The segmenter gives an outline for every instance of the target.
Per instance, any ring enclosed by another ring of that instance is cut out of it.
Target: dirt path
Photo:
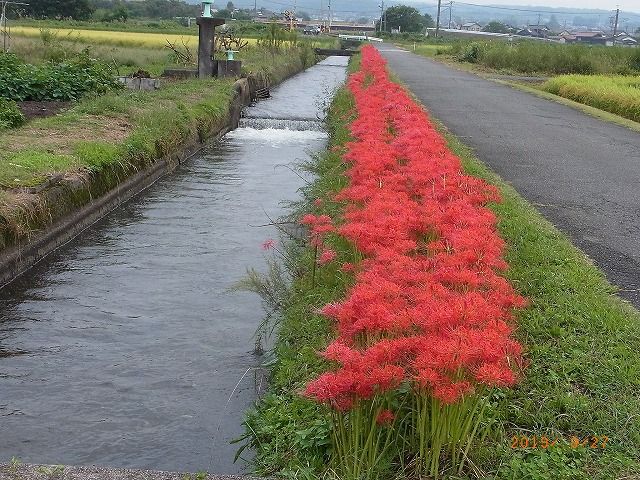
[[[391,68],[433,114],[467,145],[473,148],[480,159],[511,184],[547,218],[563,231],[598,264],[612,282],[620,287],[620,295],[640,308],[640,135],[628,129],[596,119],[574,109],[509,87],[384,44],[378,47]]]

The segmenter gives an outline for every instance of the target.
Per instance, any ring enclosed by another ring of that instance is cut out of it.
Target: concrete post
[[[225,24],[225,20],[220,18],[210,18],[200,17],[196,20],[199,27],[198,67],[198,78],[209,78],[213,76],[214,68],[213,54],[214,48],[214,43],[215,27]]]

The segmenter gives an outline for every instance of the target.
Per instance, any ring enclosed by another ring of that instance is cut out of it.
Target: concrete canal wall
[[[237,80],[234,85],[235,93],[226,114],[214,121],[210,129],[204,134],[193,129],[184,138],[179,148],[142,169],[136,171],[117,164],[113,167],[97,173],[89,173],[72,178],[50,178],[47,183],[39,187],[34,201],[47,207],[48,222],[43,225],[33,225],[33,230],[16,239],[13,243],[0,251],[0,287],[17,277],[54,250],[72,239],[114,209],[148,187],[199,151],[205,143],[220,137],[237,127],[243,108],[249,105],[257,92],[280,83],[303,70],[302,65],[293,66],[287,71],[278,72],[276,80],[271,80],[265,75],[253,75]]]
[[[254,477],[247,477],[190,473],[167,472],[144,470],[119,469],[96,467],[73,467],[57,465],[36,465],[20,464],[16,465],[6,464],[0,464],[0,480],[260,480]]]

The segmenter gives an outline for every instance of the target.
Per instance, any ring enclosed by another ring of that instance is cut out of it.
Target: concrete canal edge
[[[0,251],[0,287],[15,279],[56,249],[70,241],[86,229],[119,206],[147,188],[198,152],[209,142],[224,135],[238,125],[242,109],[250,104],[257,91],[275,86],[305,69],[301,66],[282,73],[274,82],[266,76],[253,75],[237,80],[234,84],[235,93],[226,114],[216,121],[206,135],[193,131],[186,137],[178,149],[163,157],[158,159],[146,168],[128,175],[114,167],[112,171],[106,171],[95,174],[90,174],[81,179],[53,179],[38,192],[39,200],[51,209],[50,220],[46,226],[40,226],[33,232]],[[81,199],[78,206],[72,205],[77,199]],[[105,192],[105,185],[110,185]],[[94,197],[96,191],[101,193]]]
[[[240,476],[169,472],[93,467],[73,467],[57,465],[0,464],[0,480],[261,480],[254,477],[246,477]]]

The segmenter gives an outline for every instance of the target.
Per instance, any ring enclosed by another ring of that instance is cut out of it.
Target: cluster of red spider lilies
[[[320,263],[340,261],[341,255],[324,246],[323,239],[335,234],[347,240],[358,251],[355,261],[342,264],[343,270],[355,272],[355,283],[342,301],[324,306],[321,312],[335,321],[337,337],[322,354],[337,366],[309,383],[303,394],[331,406],[335,424],[333,452],[336,467],[347,477],[368,476],[386,462],[413,458],[418,470],[437,476],[443,452],[449,456],[450,464],[461,467],[482,418],[482,389],[513,385],[521,362],[521,346],[513,337],[513,310],[526,304],[501,274],[507,267],[503,257],[504,243],[496,229],[496,217],[486,204],[499,201],[499,193],[492,185],[464,173],[459,159],[448,150],[445,142],[425,113],[400,86],[390,80],[384,60],[374,47],[363,47],[361,71],[350,76],[347,85],[354,97],[357,118],[350,126],[353,141],[347,144],[343,159],[347,166],[348,185],[335,198],[345,205],[343,218],[308,215],[302,221],[310,228],[314,245],[320,249]]]

